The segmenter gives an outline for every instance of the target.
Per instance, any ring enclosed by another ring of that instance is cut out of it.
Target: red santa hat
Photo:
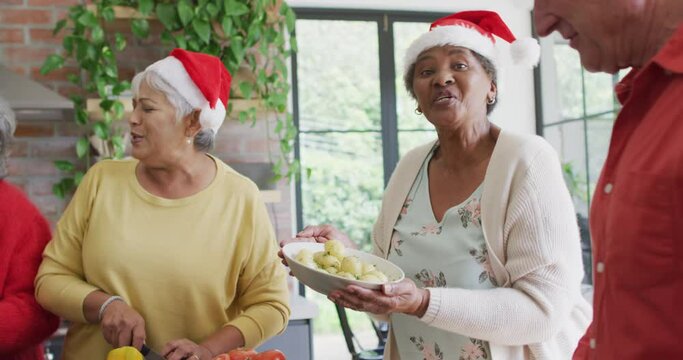
[[[404,65],[404,74],[414,64],[420,53],[433,47],[449,45],[465,47],[491,60],[497,68],[501,62],[507,58],[511,59],[513,64],[531,67],[536,65],[540,57],[540,47],[537,40],[529,37],[517,39],[495,11],[477,11],[464,11],[447,16],[437,20],[431,24],[430,31],[424,34],[414,41],[406,51]]]
[[[220,59],[214,56],[176,48],[172,50],[169,56],[148,66],[146,71],[152,71],[162,78],[172,87],[193,107],[200,110],[199,120],[203,129],[212,129],[216,133],[225,119],[227,106],[230,90],[231,76]]]

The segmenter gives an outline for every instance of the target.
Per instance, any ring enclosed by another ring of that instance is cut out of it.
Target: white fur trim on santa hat
[[[410,67],[417,59],[420,54],[424,51],[434,47],[447,45],[460,46],[472,50],[489,59],[496,65],[497,61],[496,50],[494,44],[491,39],[474,29],[462,26],[440,26],[424,34],[415,40],[409,47],[406,52],[404,59],[404,75]]]
[[[179,93],[193,108],[201,110],[199,120],[203,129],[212,129],[215,135],[225,119],[226,111],[225,107],[219,99],[212,110],[210,104],[193,81],[185,69],[182,63],[175,57],[169,56],[158,61],[147,67],[145,71],[151,71],[155,73],[163,79]]]
[[[513,42],[510,47],[510,52],[513,63],[519,65],[530,68],[532,68],[538,64],[540,57],[540,45],[536,39],[529,37],[520,38]]]

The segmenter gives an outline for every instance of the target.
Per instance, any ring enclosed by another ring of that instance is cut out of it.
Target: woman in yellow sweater
[[[254,184],[206,152],[213,146],[214,137],[224,118],[230,87],[230,75],[217,57],[175,49],[168,57],[153,64],[133,79],[134,110],[129,120],[133,159],[120,161],[101,161],[89,170],[58,224],[54,237],[45,250],[36,281],[36,296],[41,306],[73,322],[66,338],[63,359],[103,359],[111,348],[128,345],[140,348],[145,343],[168,359],[210,360],[213,356],[241,346],[252,347],[285,329],[289,316],[286,274],[276,255],[278,247],[265,207]]]

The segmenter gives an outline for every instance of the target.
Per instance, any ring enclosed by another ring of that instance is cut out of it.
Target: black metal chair
[[[352,360],[382,360],[388,332],[388,324],[384,323],[378,323],[368,317],[368,319],[371,323],[378,340],[378,344],[376,348],[372,349],[363,349],[353,332],[349,324],[345,308],[339,305],[335,304],[340,323],[347,347],[352,356]]]

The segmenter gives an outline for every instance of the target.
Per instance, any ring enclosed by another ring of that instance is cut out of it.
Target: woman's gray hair
[[[6,160],[7,162],[8,151],[9,145],[13,138],[13,135],[16,128],[16,121],[14,113],[7,102],[0,96],[0,179],[5,178],[8,174]]]
[[[194,138],[194,146],[198,151],[207,152],[213,149],[214,145],[215,135],[213,129],[201,129],[198,133]]]
[[[474,57],[478,60],[493,83],[497,85],[497,70],[495,66],[492,61],[480,54],[474,51],[470,50]],[[416,100],[416,96],[413,87],[413,81],[416,64],[417,63],[413,63],[409,68],[404,75],[404,85],[409,94]],[[487,103],[487,114],[490,114],[493,110],[498,102],[499,101],[495,101],[492,105]],[[496,94],[496,98],[498,98],[498,94]]]
[[[168,100],[175,108],[176,120],[178,123],[186,116],[190,114],[195,110],[187,100],[174,88],[160,76],[156,72],[146,70],[139,73],[133,78],[131,87],[134,95],[139,93],[140,84],[144,81],[152,88],[164,94]],[[213,129],[203,129],[194,137],[193,142],[196,151],[207,152],[214,148],[215,135]]]

